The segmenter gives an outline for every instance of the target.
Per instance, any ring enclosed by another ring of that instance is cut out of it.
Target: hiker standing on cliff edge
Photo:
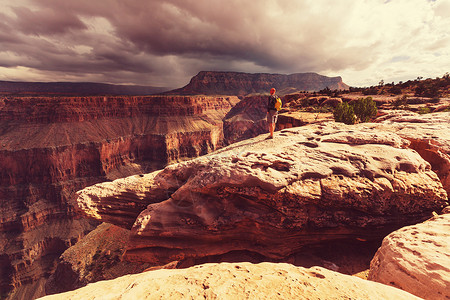
[[[277,100],[277,98],[275,94],[276,90],[275,88],[271,88],[270,92],[270,96],[268,97],[267,110],[267,121],[269,126],[269,130],[270,134],[268,138],[273,139],[273,133],[274,133],[277,120],[278,116],[278,112],[276,108],[275,109],[275,104]]]

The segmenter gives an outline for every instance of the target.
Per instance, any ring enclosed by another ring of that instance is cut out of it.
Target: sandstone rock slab
[[[172,261],[215,255],[242,250],[252,251],[270,258],[279,259],[296,252],[305,245],[343,238],[380,238],[400,227],[422,221],[430,216],[432,211],[441,209],[447,200],[447,195],[439,179],[425,160],[416,152],[406,148],[410,142],[393,133],[370,128],[364,125],[350,126],[331,122],[327,124],[287,129],[276,134],[275,139],[269,140],[262,136],[231,145],[212,154],[169,166],[162,171],[97,185],[79,192],[78,204],[89,216],[104,221],[113,221],[128,228],[131,220],[135,218],[126,255],[127,259],[162,265]],[[139,213],[134,206],[136,201],[141,208],[147,204],[147,208]],[[139,188],[128,188],[129,181]],[[121,215],[126,220],[125,224],[120,221]]]
[[[313,267],[308,269],[295,267],[288,264],[263,263],[259,264],[241,263],[236,264],[222,263],[220,264],[205,264],[186,269],[170,270],[159,270],[121,277],[113,280],[98,282],[77,290],[61,294],[43,297],[42,300],[63,299],[111,299],[269,299],[382,299],[420,299],[410,294],[392,287],[341,274],[318,267]]]
[[[438,216],[419,224],[405,227],[390,234],[383,241],[382,245],[375,255],[371,263],[369,275],[369,279],[382,283],[400,288],[413,294],[426,299],[450,299],[450,213]]]
[[[450,194],[450,130],[450,112],[442,112],[426,114],[421,115],[416,113],[401,111],[388,111],[385,115],[377,119],[381,123],[368,125],[380,130],[393,132],[410,141],[409,148],[413,149],[419,153],[425,160],[429,162],[433,169],[439,177],[448,194]]]

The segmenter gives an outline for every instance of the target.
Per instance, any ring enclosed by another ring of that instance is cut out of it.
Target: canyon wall
[[[72,203],[76,191],[93,184],[125,176],[152,171],[169,163],[205,154],[223,145],[222,118],[240,100],[235,97],[196,97],[148,96],[144,97],[51,97],[0,98],[0,274],[0,299],[12,291],[11,299],[30,299],[43,295],[43,285],[46,279],[54,270],[56,260],[62,252],[99,224],[79,217]]]
[[[169,90],[169,88],[148,86],[126,85],[119,85],[88,82],[24,82],[4,81],[0,81],[0,94],[5,95],[25,96],[36,95],[63,95],[67,96],[71,95],[75,96],[86,95],[92,96],[93,95],[147,95],[154,94]]]

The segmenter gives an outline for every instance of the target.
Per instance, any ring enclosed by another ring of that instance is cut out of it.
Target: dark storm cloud
[[[379,76],[378,72],[391,70],[387,64],[395,57],[420,55],[423,65],[437,64],[432,56],[427,56],[417,46],[430,47],[444,59],[448,57],[448,34],[444,29],[448,25],[441,12],[438,18],[432,18],[438,7],[445,7],[444,0],[435,5],[423,0],[412,0],[357,2],[345,0],[336,4],[323,0],[261,0],[253,1],[185,0],[149,1],[127,0],[84,0],[72,1],[50,0],[4,0],[8,8],[0,20],[0,66],[6,74],[18,74],[15,78],[22,76],[43,76],[47,79],[95,80],[105,82],[167,85],[176,87],[188,82],[189,78],[201,70],[223,70],[257,72],[275,72],[288,73],[313,71],[332,76],[346,74],[357,79],[362,76]],[[17,73],[10,67],[15,67],[23,73]],[[412,58],[408,63],[415,63]]]
[[[26,34],[41,35],[49,35],[66,33],[71,30],[80,30],[87,29],[86,25],[80,21],[78,17],[74,15],[69,11],[61,10],[55,10],[51,8],[44,8],[37,11],[33,11],[26,7],[15,7],[13,10],[17,18],[15,24],[14,24],[17,29]]]

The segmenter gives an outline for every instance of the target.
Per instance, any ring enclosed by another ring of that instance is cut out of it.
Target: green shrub
[[[333,113],[334,118],[336,122],[342,122],[346,124],[355,124],[356,122],[356,118],[353,107],[344,101],[343,103],[338,104]]]
[[[335,121],[338,122],[342,122],[346,124],[355,124],[358,118],[362,122],[368,122],[373,117],[375,117],[378,111],[375,103],[371,97],[361,98],[356,101],[350,105],[345,102],[342,103],[337,106],[333,113]]]
[[[418,113],[421,114],[427,114],[431,112],[431,111],[429,107],[420,107]]]
[[[366,98],[362,98],[355,102],[353,106],[354,106],[354,112],[361,122],[366,122],[370,121],[371,118],[376,116],[378,111],[375,103],[370,96]]]

